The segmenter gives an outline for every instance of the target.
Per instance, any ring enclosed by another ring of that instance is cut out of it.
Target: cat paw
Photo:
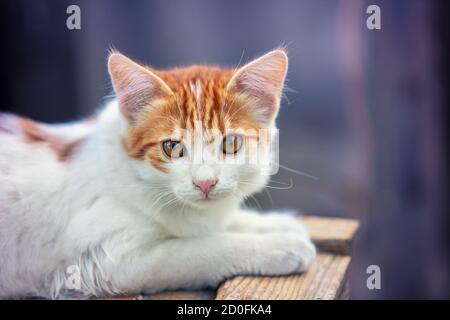
[[[260,270],[262,275],[283,275],[302,272],[306,270],[314,259],[316,255],[316,250],[313,244],[307,237],[292,233],[288,233],[286,234],[276,234],[269,235],[262,264]]]

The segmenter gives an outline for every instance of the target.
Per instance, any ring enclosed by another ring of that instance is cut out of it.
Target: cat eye
[[[230,135],[228,135],[223,139],[222,146],[222,150],[224,154],[234,154],[238,152],[241,148],[243,143],[243,136],[234,134]]]
[[[185,154],[185,148],[183,144],[179,141],[168,140],[162,142],[162,148],[167,157],[174,159],[175,158],[180,158],[184,156]]]

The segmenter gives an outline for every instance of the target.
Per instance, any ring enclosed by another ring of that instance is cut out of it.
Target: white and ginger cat
[[[265,140],[258,132],[274,129],[288,63],[285,51],[279,48],[237,69],[195,66],[160,71],[134,62],[118,52],[110,53],[108,67],[117,99],[111,101],[95,116],[84,121],[65,124],[49,125],[7,114],[0,115],[0,298],[16,298],[34,296],[53,298],[100,296],[127,293],[150,293],[173,289],[196,289],[215,286],[232,275],[281,275],[304,271],[315,257],[315,249],[302,225],[292,216],[274,213],[262,215],[239,208],[244,198],[262,189],[268,180],[266,167],[270,161],[249,162],[247,158],[259,150],[270,150],[272,136]],[[271,152],[257,152],[270,157]],[[79,274],[78,281],[69,278]]]

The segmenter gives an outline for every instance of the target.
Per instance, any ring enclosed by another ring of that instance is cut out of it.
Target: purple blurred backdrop
[[[290,184],[291,178],[295,185],[289,190],[268,189],[248,204],[268,211],[272,208],[292,208],[306,214],[358,218],[363,224],[354,250],[350,273],[351,298],[449,298],[449,256],[445,138],[446,125],[444,118],[449,98],[448,87],[449,26],[445,15],[450,9],[446,1],[407,0],[386,1],[332,0],[279,1],[206,1],[202,0],[142,1],[65,0],[15,1],[2,0],[0,6],[0,30],[2,45],[0,64],[2,72],[0,110],[13,112],[39,120],[53,122],[68,120],[88,115],[103,102],[103,97],[112,93],[106,69],[107,49],[111,46],[154,67],[166,67],[197,63],[209,63],[233,66],[284,44],[289,48],[290,61],[286,97],[279,117],[280,137],[280,162],[285,166],[317,176],[318,180],[308,179],[283,169],[272,179]],[[366,287],[366,267],[372,264],[380,265],[382,274],[382,289],[370,291]],[[382,30],[366,29],[366,9],[371,3],[381,6]],[[70,31],[66,27],[66,7],[75,3],[81,7],[81,30]]]

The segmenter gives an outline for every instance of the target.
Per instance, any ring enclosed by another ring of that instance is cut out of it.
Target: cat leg
[[[116,286],[126,292],[141,293],[153,293],[164,290],[187,289],[198,289],[208,287],[215,287],[225,279],[235,275],[283,275],[304,271],[315,257],[315,247],[306,237],[293,233],[280,234],[276,233],[259,234],[230,232],[225,232],[202,238],[190,238],[166,240],[151,248],[143,248],[129,255],[129,259],[124,259],[111,273]]]
[[[251,232],[258,233],[277,232],[282,233],[291,232],[296,233],[305,237],[308,238],[308,234],[306,229],[296,216],[284,213],[271,212],[269,213],[259,213],[250,210],[240,209],[229,218],[227,229],[231,231],[242,232]]]

